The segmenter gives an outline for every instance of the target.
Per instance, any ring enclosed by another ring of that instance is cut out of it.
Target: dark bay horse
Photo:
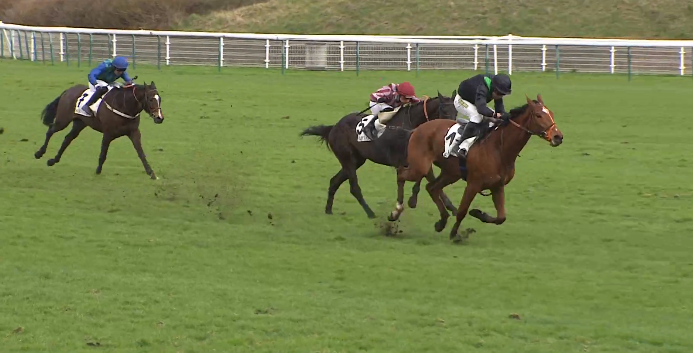
[[[98,166],[95,174],[101,174],[102,169],[110,143],[115,139],[122,136],[129,137],[144,167],[146,173],[153,179],[158,179],[147,161],[141,145],[140,114],[143,110],[150,115],[156,124],[161,124],[164,119],[161,110],[161,97],[153,81],[149,84],[114,87],[104,95],[95,116],[87,117],[75,113],[76,102],[88,87],[84,85],[76,85],[66,90],[53,101],[46,106],[42,113],[42,121],[48,128],[44,144],[35,154],[35,159],[40,159],[45,153],[52,135],[64,129],[72,122],[72,129],[66,136],[58,152],[55,157],[46,161],[49,167],[59,162],[66,149],[87,125],[103,134]]]
[[[415,128],[429,120],[442,119],[449,119],[453,122],[457,114],[453,101],[456,92],[454,90],[451,97],[445,97],[438,92],[438,96],[430,99],[426,98],[420,102],[400,109],[387,123],[385,132],[378,138],[373,141],[361,142],[357,141],[356,127],[367,114],[359,113],[352,113],[343,117],[334,125],[327,126],[323,125],[309,127],[302,132],[301,136],[311,135],[318,136],[322,142],[327,142],[328,149],[332,151],[342,166],[341,170],[331,178],[325,210],[325,214],[332,214],[332,207],[335,194],[342,183],[349,179],[351,194],[357,199],[369,218],[376,217],[364,199],[358,181],[356,170],[369,160],[378,164],[395,167],[406,161],[406,145],[399,147],[392,145],[391,140],[398,140],[393,135]],[[415,209],[421,180],[418,180],[412,190],[412,195],[409,201],[409,206]],[[451,211],[457,210],[445,194],[441,193],[442,201]],[[425,175],[430,182],[435,179],[432,169]]]
[[[502,123],[473,144],[465,161],[455,157],[446,158],[442,157],[445,147],[444,142],[448,129],[456,123],[448,120],[431,121],[423,124],[411,133],[408,140],[407,155],[408,166],[398,168],[398,206],[402,205],[404,181],[419,181],[430,172],[432,162],[441,168],[441,174],[425,187],[438,208],[441,219],[435,223],[435,231],[440,232],[445,228],[449,214],[439,198],[443,188],[463,178],[467,183],[456,216],[456,222],[449,236],[457,242],[467,238],[474,229],[467,229],[463,235],[458,234],[458,230],[476,194],[490,189],[497,216],[493,217],[478,209],[471,210],[469,214],[485,223],[502,224],[506,219],[504,188],[514,177],[516,158],[532,136],[536,135],[548,141],[555,148],[563,142],[563,135],[556,125],[553,113],[545,106],[540,94],[535,101],[527,99],[527,105],[510,110],[510,119]],[[404,207],[398,207],[391,214],[390,220],[398,219]]]

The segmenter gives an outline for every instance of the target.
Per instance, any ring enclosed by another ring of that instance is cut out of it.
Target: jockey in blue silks
[[[126,58],[122,56],[118,56],[113,59],[107,59],[101,63],[88,74],[89,87],[92,92],[96,91],[89,100],[82,107],[83,110],[89,114],[94,114],[90,107],[94,103],[105,94],[108,90],[107,86],[115,82],[118,78],[122,78],[128,85],[133,83],[131,79],[126,71],[128,67],[128,62]]]

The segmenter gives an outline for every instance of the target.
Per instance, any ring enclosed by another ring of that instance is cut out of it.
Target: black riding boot
[[[109,90],[105,87],[99,87],[89,100],[89,101],[84,104],[83,106],[83,110],[89,114],[92,115],[94,114],[90,107],[93,104],[107,92]]]
[[[462,127],[458,128],[459,137],[455,141],[454,145],[450,148],[453,155],[460,157],[466,157],[466,153],[458,150],[461,143],[467,139],[472,137],[476,135],[478,131],[479,124],[469,121],[464,127],[462,132],[459,131]]]

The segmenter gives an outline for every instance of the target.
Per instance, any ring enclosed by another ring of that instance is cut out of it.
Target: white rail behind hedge
[[[400,70],[452,69],[485,70],[489,72],[538,71],[571,72],[657,74],[671,74],[684,75],[693,73],[693,40],[644,40],[524,37],[510,35],[498,37],[479,36],[430,37],[414,36],[322,35],[310,35],[123,30],[53,27],[37,27],[0,23],[0,57],[38,61],[65,62],[69,64],[93,66],[97,61],[118,55],[130,56],[135,65],[139,63],[162,65],[208,65],[240,67],[290,68],[324,70]]]

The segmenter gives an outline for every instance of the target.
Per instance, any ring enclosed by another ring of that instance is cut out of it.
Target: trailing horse
[[[392,211],[389,220],[393,221],[399,218],[403,210],[403,187],[405,181],[419,181],[430,172],[432,162],[441,168],[441,174],[433,181],[426,185],[426,189],[437,206],[440,213],[440,220],[435,223],[435,231],[440,232],[445,228],[449,215],[440,198],[443,188],[457,181],[461,178],[467,182],[461,202],[456,214],[456,222],[450,233],[450,239],[460,241],[468,237],[474,229],[467,229],[463,235],[458,234],[458,230],[476,194],[490,189],[497,216],[493,217],[478,209],[471,210],[469,214],[485,223],[502,224],[506,219],[504,193],[504,188],[514,177],[516,159],[533,134],[547,140],[553,148],[562,144],[563,133],[557,128],[553,113],[545,106],[540,94],[535,101],[527,99],[527,105],[510,110],[510,119],[497,126],[471,147],[465,160],[455,157],[443,158],[443,152],[453,140],[445,137],[458,130],[454,121],[441,120],[424,123],[408,136],[407,160],[409,166],[398,168],[398,197],[396,209]]]
[[[413,129],[428,121],[439,119],[449,119],[454,121],[457,113],[452,99],[457,94],[453,90],[452,97],[445,97],[438,92],[438,96],[430,99],[427,97],[419,103],[400,108],[387,125],[381,136],[372,141],[363,137],[364,133],[363,128],[373,117],[362,113],[352,113],[343,117],[334,125],[327,126],[323,125],[309,127],[302,132],[300,136],[311,135],[319,136],[322,142],[327,142],[328,149],[332,151],[342,166],[341,170],[331,178],[325,210],[325,214],[332,214],[332,207],[335,194],[342,183],[349,179],[351,193],[358,201],[370,219],[376,216],[364,199],[359,185],[356,170],[369,160],[378,164],[395,167],[402,165],[406,160],[406,152],[405,145],[395,146],[392,141],[402,140],[396,137],[405,131]],[[421,180],[414,185],[409,203],[410,208],[415,208]],[[445,194],[441,193],[442,201],[452,212],[457,210]],[[435,179],[432,169],[425,176],[430,181]]]
[[[149,84],[111,87],[101,100],[96,102],[92,107],[96,107],[94,116],[86,116],[81,109],[76,109],[77,103],[87,99],[89,95],[87,86],[79,84],[64,91],[53,101],[45,107],[42,113],[42,121],[48,128],[44,144],[35,154],[35,159],[40,159],[45,153],[52,135],[64,129],[72,122],[72,129],[66,136],[58,152],[54,158],[48,160],[47,165],[52,166],[59,162],[66,149],[74,139],[78,137],[81,131],[87,126],[103,134],[98,166],[95,174],[100,174],[105,161],[110,143],[115,139],[122,136],[128,136],[142,162],[146,173],[153,179],[158,179],[147,161],[141,145],[141,133],[139,129],[140,114],[143,110],[150,115],[156,124],[161,124],[164,119],[161,109],[161,97],[154,83]]]

